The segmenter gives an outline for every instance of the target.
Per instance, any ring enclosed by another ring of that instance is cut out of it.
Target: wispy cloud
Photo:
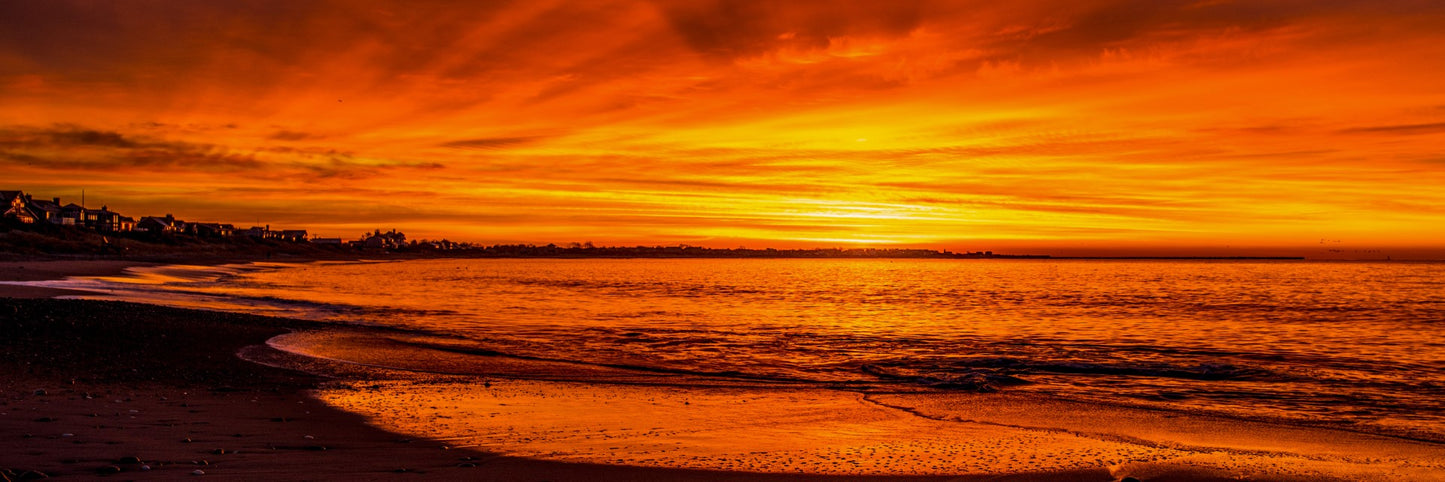
[[[1445,133],[1445,122],[1437,123],[1408,124],[1396,125],[1386,125],[1348,128],[1341,130],[1340,133],[1355,134],[1389,134],[1410,135],[1433,134]]]
[[[463,139],[450,141],[439,144],[442,147],[466,149],[493,150],[523,145],[540,141],[542,137],[492,137],[490,138],[483,138]]]

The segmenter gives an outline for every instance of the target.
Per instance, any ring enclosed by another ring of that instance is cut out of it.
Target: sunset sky
[[[171,213],[186,220],[272,225],[351,239],[375,228],[404,230],[410,237],[493,243],[691,244],[718,247],[890,246],[1060,254],[1152,253],[1249,254],[1445,256],[1445,2],[1435,1],[803,1],[339,2],[283,1],[46,1],[0,1],[0,187],[79,202],[136,216]]]

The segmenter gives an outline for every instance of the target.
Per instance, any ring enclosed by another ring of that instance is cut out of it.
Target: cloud
[[[705,55],[727,58],[747,57],[782,48],[803,49],[824,49],[835,39],[854,36],[871,37],[896,37],[906,35],[924,22],[924,1],[902,0],[883,2],[841,2],[818,0],[804,0],[784,2],[757,2],[740,0],[686,1],[656,1],[677,34],[694,50]]]
[[[60,130],[49,134],[55,144],[85,146],[101,146],[127,148],[134,148],[139,146],[137,143],[117,133],[83,129]]]
[[[25,148],[49,146],[58,147],[107,147],[128,149],[152,146],[152,143],[139,141],[116,132],[88,129],[72,125],[61,124],[50,128],[39,128],[20,126],[0,128],[0,147]]]
[[[1339,130],[1340,133],[1351,134],[1388,134],[1411,135],[1419,135],[1441,133],[1445,133],[1445,122],[1432,123],[1369,126],[1363,127],[1357,127]]]
[[[142,175],[155,176],[182,175],[200,172],[223,173],[256,179],[367,179],[391,175],[398,171],[434,171],[446,167],[437,161],[358,161],[353,153],[324,147],[295,147],[283,146],[243,149],[222,145],[169,140],[143,135],[131,135],[73,125],[58,125],[53,127],[11,126],[0,129],[0,159],[48,170],[106,172],[116,175]]]
[[[489,150],[500,149],[534,143],[540,141],[544,137],[536,136],[519,136],[515,137],[501,137],[481,138],[463,139],[445,142],[438,145],[441,147],[464,149]]]
[[[287,130],[282,129],[268,136],[268,139],[284,141],[297,141],[321,139],[325,137],[310,133]]]

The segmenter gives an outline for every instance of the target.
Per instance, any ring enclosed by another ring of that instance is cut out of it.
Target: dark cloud
[[[537,136],[519,136],[515,137],[502,137],[482,138],[464,139],[446,142],[438,145],[441,147],[464,149],[491,150],[517,146],[532,143],[543,139],[543,137]]]
[[[1019,11],[1005,16],[1005,24],[1014,26],[986,39],[986,48],[991,58],[1037,63],[1097,55],[1105,49],[1145,47],[1158,42],[1185,41],[1197,38],[1202,34],[1247,33],[1307,24],[1310,20],[1323,17],[1364,18],[1373,15],[1408,13],[1414,15],[1438,15],[1445,11],[1445,4],[1409,0],[1395,1],[1340,0],[1318,1],[1292,0],[1269,2],[1177,0],[1114,0],[1093,2],[1041,3],[1033,10],[1021,15]]]
[[[303,147],[281,146],[262,147],[260,150],[266,152],[281,154],[288,154],[311,158],[336,158],[347,160],[355,157],[356,153],[352,151],[325,147]]]
[[[25,154],[6,151],[0,151],[0,159],[17,162],[18,163],[32,165],[42,162],[41,158],[36,156]]]
[[[678,0],[656,2],[674,29],[695,51],[708,55],[728,58],[753,55],[783,47],[804,48],[826,48],[832,38],[861,35],[870,36],[902,36],[917,28],[924,19],[924,2],[913,0],[842,2],[819,0],[800,0],[781,2],[764,2],[741,0],[725,0],[703,1]]]
[[[435,162],[356,162],[352,152],[321,147],[298,148],[281,146],[250,150],[240,150],[218,145],[165,140],[146,136],[137,136],[70,125],[49,127],[13,126],[0,129],[0,163],[18,164],[55,171],[107,171],[119,174],[151,174],[162,175],[173,172],[207,172],[240,173],[245,177],[257,179],[364,179],[388,175],[398,170],[425,171],[443,169],[445,165]]]
[[[54,170],[162,170],[173,169],[232,172],[259,168],[264,164],[251,153],[241,153],[211,145],[158,140],[153,138],[128,136],[119,132],[90,129],[84,127],[63,125],[49,128],[41,128],[20,126],[0,129],[0,146],[8,149],[4,159]]]
[[[269,135],[267,139],[285,141],[292,141],[311,140],[323,138],[325,136],[321,136],[304,132],[285,130],[281,130]]]
[[[51,128],[39,128],[19,126],[0,128],[0,146],[14,148],[57,147],[106,147],[127,149],[152,146],[154,143],[138,140],[113,131],[102,131],[67,125],[59,125]]]
[[[52,138],[59,145],[99,146],[127,148],[141,147],[137,143],[116,132],[101,131],[81,129],[50,133]]]
[[[1349,134],[1390,134],[1415,135],[1441,133],[1445,133],[1445,122],[1438,123],[1407,124],[1395,125],[1370,126],[1344,129],[1338,132]]]
[[[437,59],[437,53],[463,47],[468,34],[499,12],[512,7],[512,1],[469,2],[314,1],[271,0],[194,2],[168,0],[137,0],[123,3],[99,3],[80,0],[57,0],[40,2],[0,2],[0,43],[18,62],[0,62],[0,77],[38,71],[75,81],[97,81],[139,88],[154,88],[201,78],[214,82],[245,84],[265,82],[296,67],[311,69],[317,64],[364,49],[366,64],[387,72],[405,73],[421,70]]]

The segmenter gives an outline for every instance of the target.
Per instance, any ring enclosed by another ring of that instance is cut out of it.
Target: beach
[[[425,347],[394,330],[116,302],[42,299],[60,293],[0,287],[0,358],[8,375],[0,388],[0,466],[12,480],[32,471],[59,478],[118,473],[125,479],[177,478],[193,474],[234,479],[341,480],[404,478],[490,480],[1119,480],[1129,476],[1144,480],[1440,480],[1445,451],[1438,442],[1341,430],[1013,395],[938,391],[865,391],[688,374],[661,374]],[[10,282],[68,275],[105,276],[136,265],[101,261],[5,265],[0,273]],[[470,372],[444,373],[427,367],[449,366],[446,357],[464,357]]]

